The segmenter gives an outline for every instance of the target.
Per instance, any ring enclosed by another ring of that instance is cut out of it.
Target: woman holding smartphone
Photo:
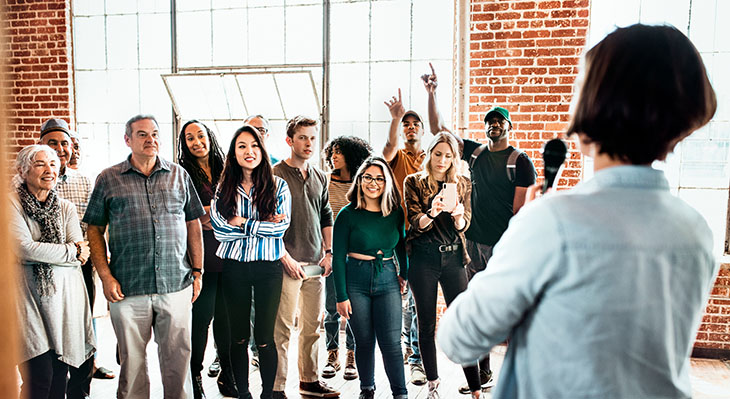
[[[259,367],[263,387],[261,399],[271,398],[277,366],[277,355],[273,337],[274,324],[282,286],[282,264],[280,259],[285,253],[283,236],[290,224],[291,196],[285,180],[273,175],[271,164],[261,136],[255,128],[249,125],[245,125],[236,131],[230,145],[220,183],[215,198],[211,203],[211,219],[216,239],[221,242],[215,255],[223,259],[223,292],[229,317],[231,347],[230,358],[240,399],[251,398],[248,381],[248,343],[250,336],[250,314],[253,289],[255,311],[254,334],[259,354]]]
[[[333,237],[333,274],[335,278],[338,312],[350,322],[355,338],[355,359],[360,377],[360,399],[373,399],[375,394],[374,367],[376,338],[382,355],[394,399],[405,399],[407,395],[400,342],[402,313],[401,306],[401,293],[405,289],[408,266],[405,248],[404,215],[400,207],[400,197],[391,172],[385,160],[379,157],[371,157],[364,161],[358,171],[348,194],[349,204],[342,208],[335,221]]]
[[[439,398],[438,388],[440,383],[437,366],[437,355],[435,343],[436,309],[439,283],[442,288],[447,306],[467,287],[468,279],[464,266],[469,260],[466,250],[464,233],[469,225],[471,214],[471,181],[458,173],[459,154],[457,141],[450,133],[438,133],[428,148],[423,171],[407,176],[404,182],[405,202],[410,226],[407,237],[410,266],[408,275],[418,317],[419,345],[428,383],[428,398]],[[465,367],[464,371],[473,398],[478,398],[482,389],[477,367]]]

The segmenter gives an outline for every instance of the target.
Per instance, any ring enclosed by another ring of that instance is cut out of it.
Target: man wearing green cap
[[[532,162],[525,153],[509,145],[508,136],[512,126],[509,111],[503,107],[495,106],[486,113],[484,120],[487,139],[486,145],[454,134],[463,149],[462,159],[469,163],[472,183],[472,222],[466,233],[467,251],[472,261],[466,266],[469,278],[478,272],[485,269],[492,254],[492,249],[507,228],[510,219],[524,205],[526,189],[536,181],[536,171]],[[436,104],[436,95],[437,81],[435,72],[431,66],[431,73],[421,76],[428,94],[429,123],[432,132],[448,131],[453,134],[445,125]],[[489,355],[479,362],[482,386],[487,385],[492,378],[492,372],[489,365]],[[469,394],[469,387],[465,385],[459,388],[460,393]]]

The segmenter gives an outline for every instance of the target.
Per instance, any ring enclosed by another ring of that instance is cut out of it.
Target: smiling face
[[[31,167],[26,176],[26,183],[30,192],[35,194],[40,191],[48,191],[54,188],[56,184],[60,166],[57,160],[48,156],[46,152],[40,151],[35,156]]]
[[[402,131],[405,142],[417,142],[420,140],[423,133],[422,127],[422,123],[414,115],[409,115],[404,117],[401,124],[403,129]]]
[[[188,149],[193,156],[199,159],[207,158],[210,150],[210,146],[209,137],[206,128],[200,124],[196,123],[192,123],[186,127],[184,134],[185,134],[185,143]]]
[[[498,114],[494,113],[487,120],[485,124],[486,132],[487,137],[494,143],[496,143],[507,138],[507,135],[511,127],[510,122],[505,119],[505,118]]]
[[[379,199],[383,195],[385,186],[385,177],[382,168],[375,165],[371,165],[363,171],[361,176],[360,187],[365,198],[375,200]]]
[[[254,135],[246,131],[242,131],[236,139],[235,144],[235,154],[237,163],[241,166],[245,173],[251,173],[261,162],[261,149],[259,144]]]
[[[318,131],[317,126],[301,126],[295,130],[293,137],[287,137],[286,140],[292,151],[292,156],[304,160],[310,159],[313,153]]]
[[[130,136],[125,135],[125,142],[132,151],[132,156],[138,159],[148,159],[156,157],[159,151],[160,140],[159,139],[159,129],[156,123],[150,119],[141,119],[131,124],[131,128],[132,132]]]
[[[40,140],[40,144],[45,144],[55,150],[61,163],[60,168],[64,169],[69,161],[73,152],[73,145],[70,137],[65,132],[56,130],[45,134]]]

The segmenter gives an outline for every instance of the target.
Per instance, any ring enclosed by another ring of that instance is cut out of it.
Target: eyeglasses
[[[385,182],[385,178],[384,178],[380,176],[376,177],[372,177],[371,175],[365,174],[367,175],[362,175],[361,179],[365,184],[369,184],[373,182],[374,181],[378,186],[382,186]]]
[[[268,129],[264,127],[254,127],[263,135],[264,135],[268,133]]]

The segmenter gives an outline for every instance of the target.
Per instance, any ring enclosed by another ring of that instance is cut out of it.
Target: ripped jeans
[[[251,332],[250,325],[250,317],[252,294],[252,286],[255,310],[254,329],[253,333],[259,352],[259,366],[262,382],[262,391],[261,398],[271,398],[277,367],[277,352],[274,344],[273,331],[281,293],[283,272],[281,261],[265,261],[241,262],[229,259],[224,261],[223,270],[223,292],[228,312],[231,344],[230,351],[231,364],[240,398],[249,398],[248,369],[249,365],[248,346]]]

